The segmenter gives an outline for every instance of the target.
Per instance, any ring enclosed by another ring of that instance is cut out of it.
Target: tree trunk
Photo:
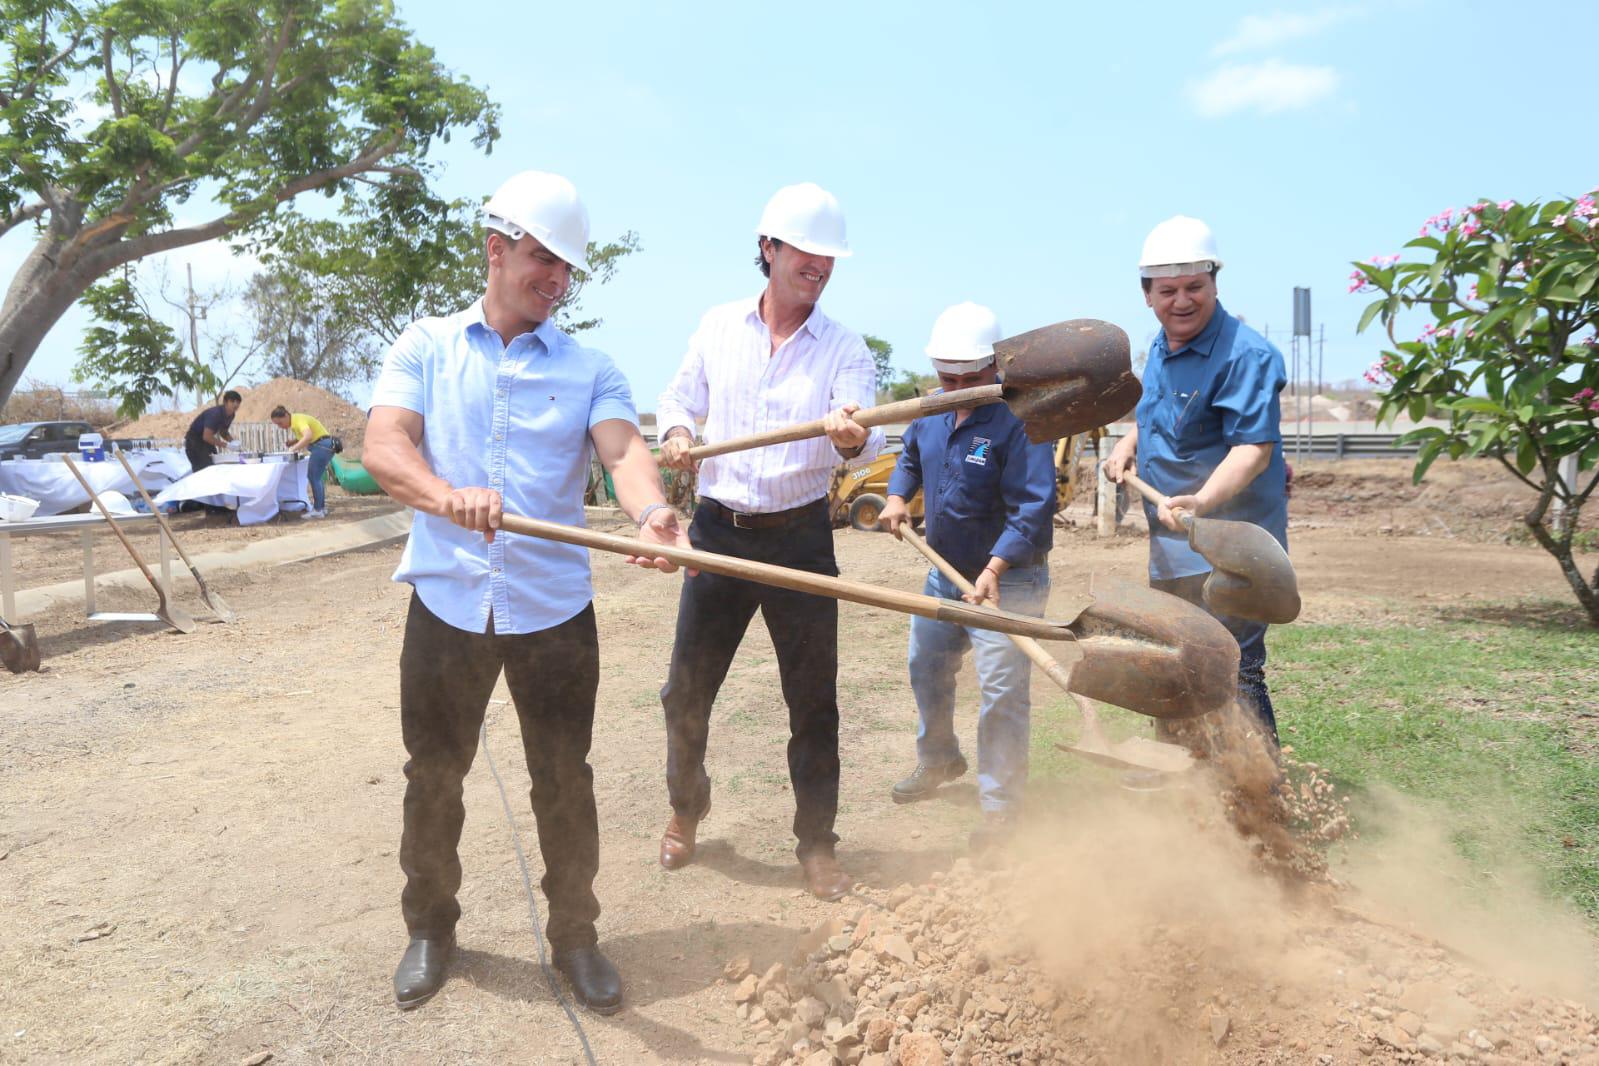
[[[48,332],[97,279],[98,274],[80,259],[74,267],[64,270],[56,265],[51,254],[55,241],[46,233],[34,246],[13,279],[0,310],[0,406],[4,405],[20,382],[26,368]]]
[[[1596,570],[1594,583],[1585,580],[1573,556],[1571,546],[1572,536],[1568,533],[1556,539],[1540,521],[1535,521],[1533,515],[1527,515],[1525,520],[1533,536],[1545,550],[1554,556],[1576,597],[1586,612],[1592,625],[1599,629],[1599,570]],[[1580,512],[1574,508],[1566,515],[1574,533]]]

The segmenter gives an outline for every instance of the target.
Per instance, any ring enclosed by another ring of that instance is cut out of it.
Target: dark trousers
[[[519,720],[545,874],[540,884],[549,902],[547,937],[554,951],[594,945],[600,907],[591,887],[599,866],[599,844],[592,770],[588,764],[599,672],[597,635],[593,606],[551,629],[519,635],[480,634],[456,629],[432,614],[413,592],[401,656],[401,725],[408,755],[400,863],[406,877],[401,907],[410,935],[436,937],[452,932],[461,912],[456,896],[463,876],[457,850],[464,819],[463,782],[474,759],[487,702],[503,667]]]
[[[1202,589],[1210,574],[1205,573],[1173,579],[1151,579],[1150,587],[1177,596],[1204,609],[1224,625],[1238,642],[1240,649],[1240,662],[1238,678],[1239,697],[1246,707],[1254,711],[1261,724],[1274,743],[1278,741],[1276,720],[1265,677],[1267,653],[1265,643],[1267,624],[1216,614],[1203,602]]]
[[[793,827],[799,856],[834,845],[839,781],[837,679],[837,604],[835,600],[703,572],[684,581],[668,679],[661,692],[667,730],[667,785],[673,810],[684,817],[699,817],[710,802],[710,779],[704,767],[712,705],[755,611],[760,609],[775,648],[789,725],[787,759],[796,805]],[[834,576],[838,574],[826,500],[818,500],[790,525],[771,529],[736,529],[731,519],[702,506],[697,512],[688,533],[694,548]]]
[[[184,442],[186,456],[194,472],[207,468],[214,463],[214,450],[212,446],[200,438],[186,437]]]

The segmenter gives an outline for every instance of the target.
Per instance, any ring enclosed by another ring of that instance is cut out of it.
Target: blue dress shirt
[[[1142,381],[1143,392],[1135,413],[1138,430],[1137,465],[1143,479],[1166,496],[1197,493],[1234,445],[1274,443],[1269,466],[1239,494],[1206,517],[1246,521],[1262,526],[1287,548],[1286,468],[1281,441],[1279,394],[1287,379],[1282,354],[1259,334],[1226,312],[1219,301],[1205,330],[1177,351],[1170,351],[1164,329],[1152,344]],[[1189,547],[1186,534],[1173,532],[1158,523],[1155,505],[1144,502],[1151,532],[1150,577],[1168,579],[1210,572],[1211,565]]]
[[[506,511],[576,526],[585,525],[583,505],[592,451],[589,429],[608,418],[638,423],[628,383],[606,354],[582,347],[548,321],[506,343],[486,324],[480,301],[461,313],[413,322],[388,351],[370,406],[396,406],[422,414],[425,422],[420,452],[434,473],[456,487],[483,486],[500,491]],[[416,512],[408,542],[393,580],[411,583],[429,610],[455,628],[483,633],[492,614],[496,634],[521,634],[548,629],[577,615],[593,599],[587,548],[501,532],[492,543],[442,517]]]
[[[974,579],[994,555],[1016,568],[1046,563],[1053,537],[1052,518],[1057,506],[1052,444],[1031,444],[1020,421],[1003,403],[977,407],[957,428],[954,412],[920,418],[910,424],[903,437],[903,451],[890,478],[888,493],[910,499],[919,488],[925,492],[926,538],[929,545],[969,579]]]

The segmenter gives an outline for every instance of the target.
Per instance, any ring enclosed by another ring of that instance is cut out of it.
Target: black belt
[[[696,514],[704,512],[739,529],[753,530],[782,528],[811,517],[819,512],[825,512],[826,504],[825,497],[783,511],[760,513],[739,512],[711,498],[699,497]]]

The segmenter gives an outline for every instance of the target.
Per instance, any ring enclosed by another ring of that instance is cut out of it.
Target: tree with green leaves
[[[455,313],[483,294],[486,270],[485,231],[480,222],[481,206],[462,199],[450,202],[419,198],[397,212],[357,202],[348,203],[341,219],[314,220],[297,217],[286,220],[273,246],[264,250],[263,262],[285,282],[316,293],[330,313],[347,326],[387,345],[393,342],[408,323],[425,316]],[[573,271],[571,286],[555,311],[554,322],[570,334],[598,327],[600,318],[583,318],[579,301],[586,284],[609,282],[622,259],[639,249],[638,235],[629,231],[613,242],[588,242],[587,253],[593,272]]]
[[[1409,260],[1398,254],[1355,263],[1349,291],[1378,293],[1359,321],[1361,331],[1380,318],[1393,345],[1366,374],[1381,399],[1379,422],[1407,411],[1414,421],[1435,412],[1448,424],[1414,429],[1401,439],[1420,444],[1413,477],[1418,483],[1440,455],[1493,457],[1538,495],[1523,520],[1533,538],[1556,559],[1573,592],[1594,624],[1599,627],[1599,571],[1585,579],[1572,554],[1581,514],[1599,482],[1599,277],[1599,213],[1594,190],[1586,196],[1541,202],[1482,201],[1435,215],[1406,246],[1420,253]],[[1414,340],[1398,339],[1400,317],[1419,308],[1430,318]]]
[[[395,17],[389,0],[267,0],[253,4],[191,0],[116,0],[78,7],[68,0],[0,0],[0,158],[0,237],[27,226],[36,241],[0,301],[0,403],[10,394],[49,328],[101,277],[147,256],[217,238],[270,239],[280,206],[308,193],[349,196],[378,210],[402,213],[427,196],[429,146],[463,129],[485,151],[498,136],[498,110],[478,88],[447,70]],[[214,203],[210,216],[189,225],[175,221],[180,204]]]
[[[125,266],[112,280],[95,284],[83,296],[98,322],[86,332],[80,350],[82,358],[73,371],[75,381],[91,383],[118,401],[118,414],[124,418],[138,418],[157,396],[172,397],[180,389],[211,395],[221,390],[222,382],[206,363],[187,357],[173,329],[153,318],[133,279],[132,267]]]
[[[893,379],[895,373],[891,363],[893,349],[891,343],[881,338],[868,334],[863,338],[871,353],[876,373],[876,387],[879,392],[888,388]]]

